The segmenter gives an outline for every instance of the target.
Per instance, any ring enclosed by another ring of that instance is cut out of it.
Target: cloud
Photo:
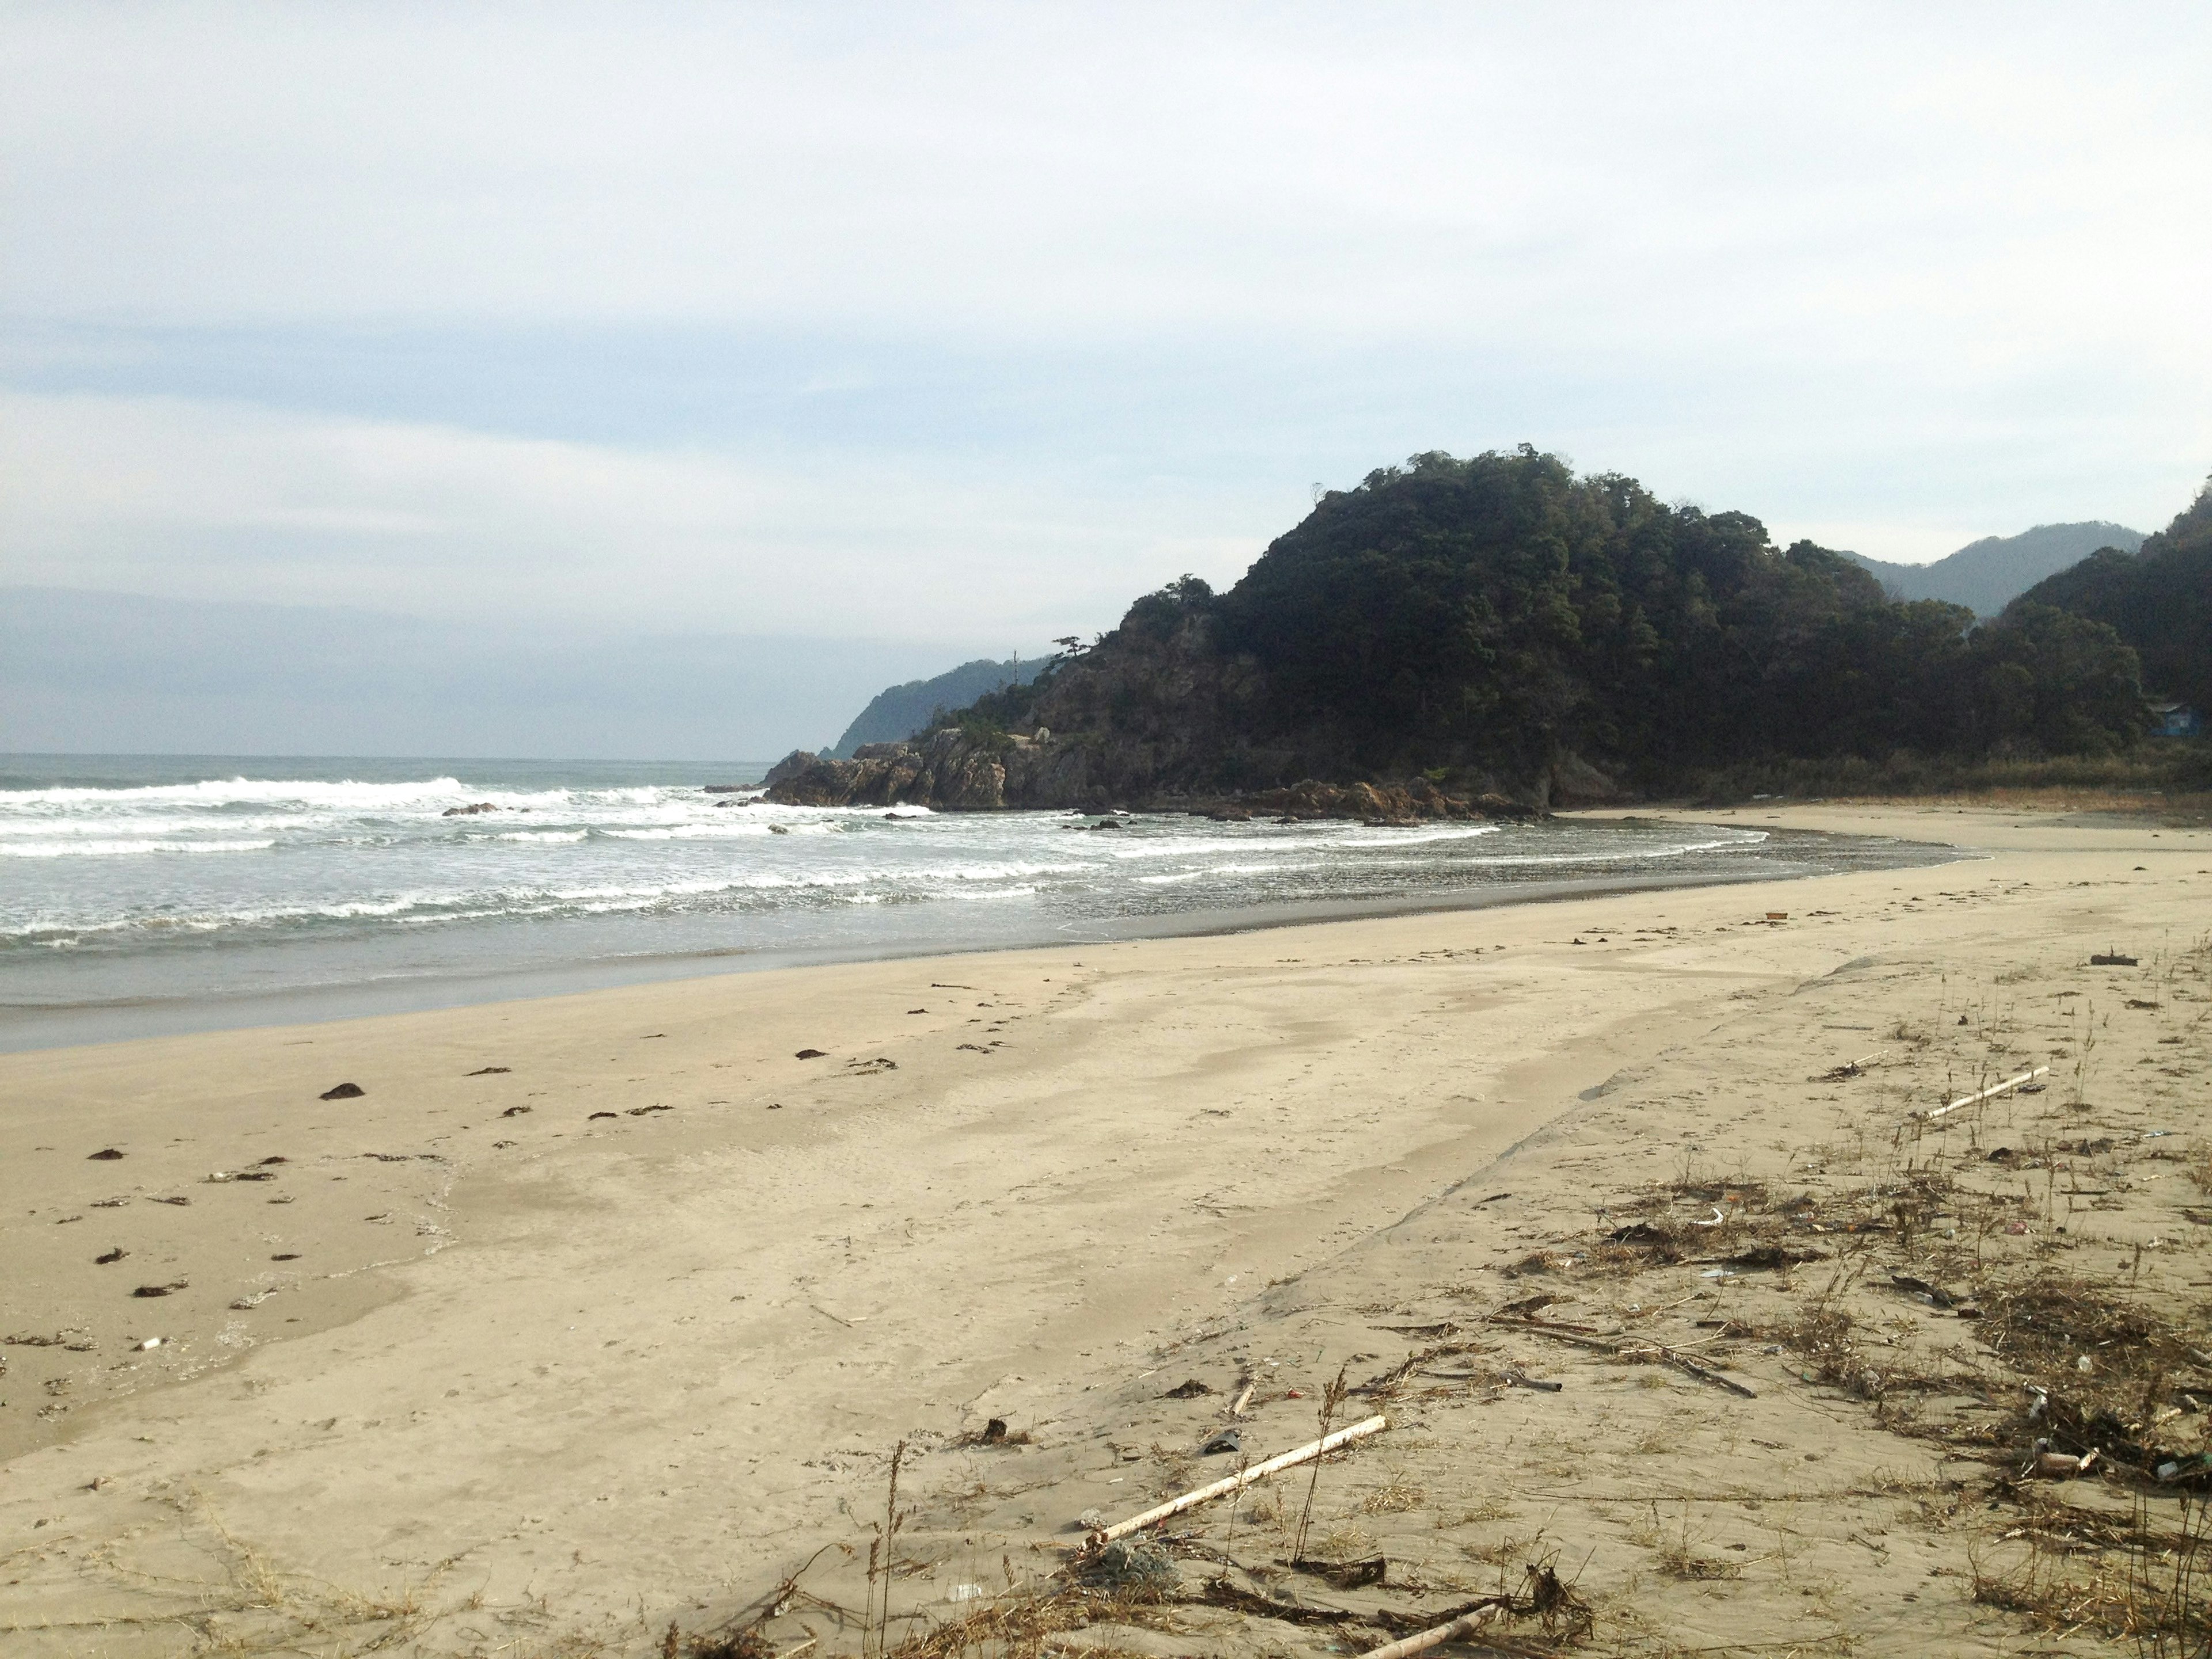
[[[872,458],[816,456],[769,468],[704,450],[647,450],[501,435],[421,423],[322,417],[179,398],[0,393],[0,481],[11,574],[19,581],[205,597],[352,605],[493,620],[598,617],[614,624],[808,635],[825,631],[973,644],[1012,629],[1015,642],[1072,627],[1109,626],[1129,597],[1193,564],[1233,577],[1258,550],[1253,544],[1127,522],[1103,526],[1024,479],[947,476]]]
[[[2203,265],[2208,124],[2196,70],[2212,26],[2185,7],[1870,9],[1823,13],[1740,5],[1564,5],[1526,12],[1430,6],[1192,8],[1103,6],[64,8],[17,14],[7,109],[13,304],[37,313],[199,320],[413,316],[850,323],[981,333],[1215,325],[1390,333],[1412,317],[1441,335],[1570,330],[1597,343],[1679,333],[1873,351],[1966,324],[1973,356],[1996,362],[2055,328],[2063,341],[2140,337],[2146,313],[2205,341],[2186,273]],[[2125,307],[2079,305],[2084,279]]]
[[[0,205],[11,244],[0,273],[0,554],[8,579],[200,598],[360,605],[454,618],[603,617],[625,627],[861,633],[979,647],[1109,626],[1131,596],[1188,568],[1224,585],[1304,509],[1309,490],[1431,447],[1465,453],[1524,441],[1881,558],[1923,557],[2039,521],[2109,516],[2150,527],[2190,497],[2212,453],[2212,106],[2201,94],[2212,14],[2185,5],[1788,8],[1742,4],[1088,6],[641,4],[15,7],[0,24]]]

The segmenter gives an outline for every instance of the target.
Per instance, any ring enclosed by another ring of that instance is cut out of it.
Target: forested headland
[[[778,770],[777,786],[792,800],[926,799],[950,805],[1092,805],[1252,799],[1299,786],[1402,785],[1429,804],[1511,800],[1540,808],[1563,801],[1747,793],[1762,779],[1929,788],[1972,768],[2123,763],[2145,751],[2145,653],[2160,690],[2193,696],[2205,672],[2204,617],[2212,556],[2212,493],[2134,556],[2100,553],[1984,620],[1961,605],[1897,599],[1851,557],[1805,541],[1778,548],[1755,516],[1667,501],[1620,474],[1577,475],[1559,458],[1526,447],[1461,459],[1434,452],[1371,473],[1356,488],[1329,492],[1224,593],[1188,575],[1135,601],[1116,629],[1057,658],[1036,680],[985,694],[921,744],[863,750],[858,763],[794,756]],[[2186,587],[2197,608],[2159,597]]]
[[[1664,502],[1633,478],[1577,475],[1558,458],[1526,448],[1463,459],[1425,453],[1326,496],[1224,593],[1189,577],[1136,601],[1117,629],[1030,684],[981,699],[965,716],[972,727],[1020,731],[1037,725],[1152,775],[1154,789],[1263,789],[1297,780],[1425,775],[1450,787],[1548,793],[1671,793],[1721,769],[1786,759],[2110,755],[2135,744],[2147,727],[2141,663],[2111,619],[2028,598],[1981,624],[1962,605],[1895,600],[1857,563],[1807,541],[1777,549],[1756,517]],[[2147,545],[2142,561],[2157,560],[2172,532]]]

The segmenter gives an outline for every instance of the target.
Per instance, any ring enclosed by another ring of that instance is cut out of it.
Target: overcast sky
[[[2045,520],[2102,518],[2158,528],[2212,468],[2212,7],[2175,5],[0,5],[0,580],[182,597],[374,607],[437,619],[944,641],[951,660],[1111,625],[1129,598],[1188,569],[1226,585],[1327,486],[1417,451],[1535,444],[1683,499],[1758,514],[1774,532],[1911,561]]]

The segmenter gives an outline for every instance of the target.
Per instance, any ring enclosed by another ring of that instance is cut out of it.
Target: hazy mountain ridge
[[[2110,626],[2139,653],[2146,690],[2212,712],[2212,479],[2192,503],[2164,530],[2144,539],[2139,551],[2103,550],[2036,584],[2013,603],[2014,612],[2047,605]]]
[[[1026,684],[1043,670],[1048,659],[1040,657],[1024,663],[1018,655],[1004,662],[976,659],[934,677],[907,682],[879,691],[848,726],[830,755],[848,759],[863,744],[897,741],[916,734],[939,710],[963,708],[984,696],[1012,684]]]
[[[2131,555],[2145,540],[2144,533],[2107,520],[2040,525],[2010,537],[1985,537],[1927,565],[1893,563],[1849,552],[1844,556],[1875,574],[1893,598],[1905,600],[1934,599],[1966,606],[1979,617],[1993,617],[2037,582],[2073,565],[2103,547],[2115,547]]]

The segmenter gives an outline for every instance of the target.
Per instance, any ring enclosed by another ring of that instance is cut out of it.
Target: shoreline
[[[1200,938],[1327,923],[1550,903],[1619,894],[1815,878],[1832,871],[1814,869],[1784,878],[1769,872],[1622,874],[1545,881],[1514,881],[1369,899],[1316,899],[1067,922],[1051,938],[949,950],[936,943],[882,946],[757,947],[595,958],[487,972],[409,975],[229,996],[124,1000],[77,1004],[0,1003],[0,1054],[22,1053],[264,1027],[319,1024],[365,1018],[495,1006],[629,987],[745,974],[1176,938]],[[1877,867],[1929,867],[1974,856],[1932,841],[1900,843],[1899,851],[1921,854]],[[1599,820],[1655,818],[1697,825],[1718,815],[1637,808],[1567,815]],[[1832,843],[1891,842],[1842,830],[1784,831]]]
[[[277,1647],[310,1618],[337,1652],[404,1628],[419,1650],[653,1653],[669,1622],[713,1629],[879,1507],[889,1449],[907,1440],[917,1520],[900,1609],[953,1617],[958,1586],[1043,1571],[1080,1510],[1126,1511],[1173,1476],[1214,1468],[1179,1450],[1222,1402],[1160,1398],[1188,1373],[1224,1392],[1243,1366],[1267,1375],[1247,1443],[1270,1450],[1311,1436],[1310,1393],[1338,1368],[1387,1366],[1417,1332],[1527,1293],[1520,1257],[1592,1255],[1593,1213],[1685,1163],[1741,1180],[1867,1137],[1802,1078],[1857,1058],[1908,1016],[1941,1041],[1865,1085],[1875,1125],[1946,1085],[1947,1044],[2043,1042],[2061,967],[2107,945],[2212,933],[2212,836],[2142,826],[2059,827],[2019,814],[1820,808],[1759,813],[1792,828],[1947,829],[1990,859],[1728,886],[1693,886],[1272,929],[675,981],[521,1003],[0,1056],[0,1249],[20,1266],[5,1334],[71,1339],[8,1346],[0,1412],[0,1626],[35,1653],[156,1654],[217,1638]],[[1862,1445],[1834,1403],[1798,1412],[1787,1363],[1747,1349],[1735,1362],[1761,1397],[1720,1463],[1715,1400],[1582,1371],[1538,1349],[1515,1361],[1570,1392],[1398,1405],[1407,1431],[1342,1479],[1395,1467],[1439,1505],[1480,1466],[1486,1503],[1576,1483],[1569,1446],[1607,1445],[1605,1490],[1703,1490],[1707,1469],[1809,1486],[1814,1454],[1863,1473],[1920,1459],[1894,1434]],[[1585,1585],[1694,1635],[1710,1586],[1630,1572],[1646,1547],[1606,1533]],[[1406,1511],[1419,1527],[1386,1552],[1440,1584],[1510,1522]],[[2120,1012],[2107,1062],[2129,1107],[2164,1073],[2135,1062],[2203,1004],[2176,1000],[2170,1013]],[[1849,1617],[1893,1575],[1842,1536],[1818,1565],[1822,1607]],[[1889,1525],[1894,1549],[1923,1550],[1888,1499],[1834,1498],[1835,1531]],[[860,1570],[831,1553],[809,1589],[857,1607]],[[1344,1538],[1394,1525],[1384,1504],[1329,1515]],[[1963,1586],[1931,1581],[1913,1618],[1958,1615]],[[2205,1114],[2148,1094],[2156,1128],[2196,1132]],[[1030,1439],[987,1454],[968,1438],[996,1416]],[[1233,1631],[1161,1652],[1260,1652]],[[1950,1624],[1884,1650],[1953,1651]],[[1605,1296],[1549,1267],[1533,1287]]]

